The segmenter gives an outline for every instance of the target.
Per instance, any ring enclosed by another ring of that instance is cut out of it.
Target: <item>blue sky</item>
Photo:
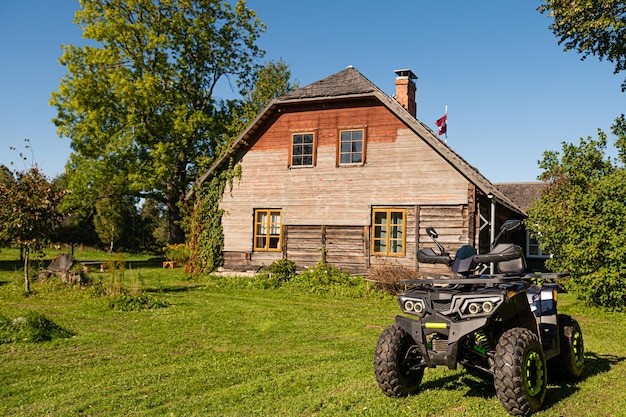
[[[608,133],[613,119],[626,111],[620,87],[623,76],[613,74],[613,65],[593,58],[582,61],[576,52],[564,52],[548,28],[550,20],[535,10],[542,3],[537,0],[487,0],[472,2],[466,0],[385,2],[365,0],[318,0],[314,2],[287,0],[248,0],[248,4],[269,27],[258,43],[267,52],[265,60],[282,59],[290,65],[293,77],[302,86],[326,77],[352,65],[386,93],[394,94],[394,69],[411,68],[417,75],[417,118],[435,130],[434,121],[443,115],[445,106],[449,109],[448,144],[493,182],[534,181],[540,172],[537,163],[545,150],[561,150],[561,142],[577,142],[579,137],[596,136],[598,127]],[[57,90],[65,70],[58,62],[62,44],[82,45],[81,30],[71,22],[79,5],[77,0],[22,0],[0,2],[0,36],[2,47],[0,70],[0,164],[16,163],[15,168],[29,167],[18,158],[21,151],[50,177],[62,173],[70,152],[69,139],[59,138],[51,121],[56,111],[47,104],[51,92]],[[226,81],[217,92],[223,96],[233,96]],[[29,138],[31,149],[25,149],[25,138]]]

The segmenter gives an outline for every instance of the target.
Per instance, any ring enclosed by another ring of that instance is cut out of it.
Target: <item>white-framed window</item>
[[[538,240],[534,237],[532,237],[530,233],[526,230],[526,238],[527,236],[526,243],[527,241],[526,253],[528,258],[548,258],[551,256],[543,254]]]

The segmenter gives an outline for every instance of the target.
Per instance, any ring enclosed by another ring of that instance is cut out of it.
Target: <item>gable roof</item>
[[[352,67],[350,66],[344,70],[323,79],[310,84],[292,92],[286,94],[278,98],[277,101],[281,102],[306,99],[325,98],[360,95],[361,94],[373,93],[380,90],[374,84]]]
[[[494,184],[497,188],[513,201],[516,205],[526,212],[533,202],[540,197],[542,192],[549,184],[545,182],[522,182],[520,183],[500,183]]]
[[[186,199],[191,198],[195,190],[224,162],[247,144],[247,139],[269,118],[280,111],[284,105],[300,103],[363,97],[375,97],[384,105],[410,129],[419,136],[459,172],[485,194],[492,194],[503,205],[519,214],[526,215],[523,209],[512,201],[477,170],[445,143],[439,139],[431,129],[413,116],[393,98],[384,93],[374,84],[353,67],[349,66],[342,71],[286,94],[272,101],[230,146],[228,150],[214,162],[203,176],[199,178],[187,194]]]

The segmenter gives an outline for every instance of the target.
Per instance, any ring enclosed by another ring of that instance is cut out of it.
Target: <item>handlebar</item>
[[[521,247],[513,244],[498,244],[491,252],[484,254],[477,254],[472,256],[472,264],[484,264],[492,262],[496,262],[497,263],[520,258],[524,255]],[[432,248],[426,248],[418,251],[417,256],[418,261],[422,263],[439,264],[451,265],[452,260],[449,253],[445,252],[441,254],[437,254]]]
[[[449,253],[445,252],[438,254],[431,248],[426,248],[424,249],[420,249],[417,253],[417,258],[419,262],[433,264],[441,264],[450,265],[451,259]]]
[[[493,262],[497,263],[520,258],[523,256],[523,252],[520,246],[512,244],[497,244],[491,252],[484,254],[478,254],[473,257],[474,262],[486,264],[487,263]]]

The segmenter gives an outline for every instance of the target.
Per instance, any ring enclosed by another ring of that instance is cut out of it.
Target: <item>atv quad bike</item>
[[[497,242],[504,233],[515,231],[521,227],[521,220],[510,220],[504,223],[488,254],[478,254],[472,246],[462,246],[452,258],[437,240],[438,235],[434,229],[428,227],[427,232],[438,248],[438,252],[430,248],[420,250],[417,255],[419,263],[445,264],[454,272],[456,279],[426,279],[402,281],[409,288],[397,297],[404,314],[396,317],[396,323],[386,328],[378,340],[374,361],[376,379],[381,390],[390,397],[401,397],[417,392],[426,369],[441,366],[456,369],[459,365],[470,372],[493,378],[496,394],[505,410],[512,415],[528,415],[540,409],[545,396],[548,372],[567,379],[575,379],[581,376],[584,362],[584,349],[582,333],[577,321],[571,317],[557,313],[557,293],[566,291],[556,280],[568,274],[524,274],[525,264],[522,249],[514,244]],[[481,274],[493,262],[498,274]]]

